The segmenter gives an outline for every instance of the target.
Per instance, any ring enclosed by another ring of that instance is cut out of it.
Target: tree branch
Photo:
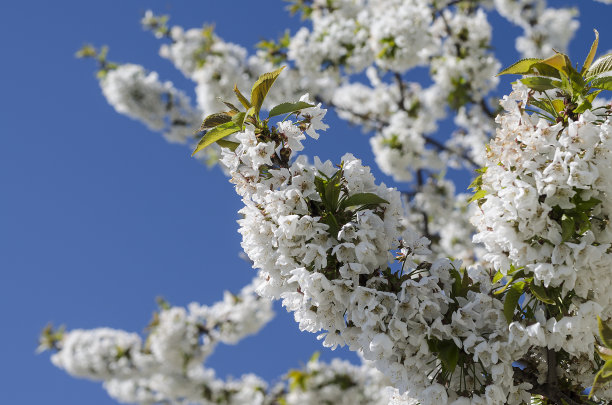
[[[553,403],[559,405],[585,405],[583,401],[578,402],[560,389],[558,383],[556,370],[557,364],[555,350],[547,349],[547,363],[548,368],[547,377],[547,382],[543,384],[539,384],[534,371],[528,366],[523,369],[516,366],[513,367],[514,374],[513,378],[518,383],[526,382],[533,386],[528,391],[532,394],[537,395],[541,395]]]
[[[423,231],[422,229],[423,234],[427,239],[432,240],[432,236],[430,234],[428,224],[428,217],[427,213],[423,210],[419,209],[416,209],[422,214],[423,218]],[[417,192],[421,191],[424,185],[423,173],[424,173],[423,169],[418,169],[416,175],[417,173]]]
[[[464,152],[464,154],[451,148],[431,137],[425,134],[421,134],[426,144],[434,147],[439,151],[444,151],[456,156],[468,163],[475,168],[481,167],[475,161]],[[373,126],[380,130],[385,126],[390,124],[386,121],[377,117],[372,117],[368,115],[356,113],[345,108],[339,107],[330,101],[326,101],[319,97],[315,97],[315,102],[325,104],[329,107],[333,108],[337,110],[349,113],[365,121],[369,121],[373,123]]]
[[[402,111],[406,111],[405,100],[405,86],[402,78],[400,73],[398,72],[394,72],[394,77],[398,86],[399,91],[399,95],[400,97],[398,102],[398,106]]]

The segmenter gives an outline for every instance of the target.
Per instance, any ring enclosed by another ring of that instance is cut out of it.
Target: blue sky
[[[220,170],[208,170],[190,157],[187,148],[169,144],[137,122],[119,115],[107,104],[94,77],[94,63],[75,59],[74,52],[86,42],[110,45],[110,60],[143,64],[192,95],[193,84],[157,55],[160,42],[139,27],[139,19],[147,8],[171,15],[171,22],[191,28],[214,22],[219,36],[250,48],[262,38],[278,37],[288,27],[295,33],[300,20],[289,17],[280,1],[239,2],[197,1],[66,1],[56,2],[19,0],[0,4],[4,20],[0,27],[3,54],[0,107],[0,175],[3,192],[0,202],[0,301],[3,324],[0,339],[2,358],[0,364],[1,402],[9,404],[114,404],[99,384],[73,378],[51,365],[48,354],[35,355],[37,336],[46,323],[65,324],[69,329],[105,326],[141,332],[155,308],[155,297],[161,295],[177,306],[191,302],[212,303],[221,298],[223,289],[239,290],[255,273],[238,255],[240,248],[236,222],[240,201]],[[291,316],[277,305],[277,318],[259,334],[233,346],[220,346],[207,363],[223,376],[253,372],[271,381],[308,359],[315,350],[321,350],[323,360],[339,355],[355,360],[352,354],[340,350],[333,353],[323,349],[313,334],[300,333]],[[348,150],[373,165],[367,137],[330,117],[331,129],[317,141],[308,141],[305,152],[336,160]],[[580,32],[571,44],[570,56],[581,62],[593,37],[592,27],[600,30],[602,50],[612,49],[612,27],[603,20],[612,10],[608,5],[583,0]],[[518,30],[494,17],[494,47],[508,50],[500,55],[505,66],[518,58],[512,42]]]

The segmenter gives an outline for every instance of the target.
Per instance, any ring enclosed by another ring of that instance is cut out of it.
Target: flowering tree
[[[162,301],[145,340],[135,334],[107,329],[65,331],[45,329],[40,347],[56,349],[51,361],[73,375],[103,381],[108,392],[123,403],[283,403],[510,404],[533,403],[564,404],[607,403],[612,399],[612,291],[612,238],[610,193],[612,189],[612,106],[603,91],[612,89],[612,53],[597,57],[598,35],[580,68],[563,53],[578,24],[575,10],[548,8],[544,0],[446,1],[418,0],[292,0],[290,8],[312,23],[292,36],[260,43],[255,55],[216,36],[211,28],[185,30],[167,25],[168,18],[147,12],[141,23],[165,41],[160,53],[196,83],[197,106],[182,92],[139,65],[110,63],[106,50],[85,46],[78,55],[98,59],[101,91],[116,109],[163,133],[169,141],[194,145],[194,156],[220,165],[244,203],[239,224],[243,249],[259,276],[252,285],[212,306],[171,307]],[[302,369],[288,372],[288,383],[270,387],[252,374],[235,381],[221,381],[202,363],[218,343],[234,343],[263,326],[271,317],[270,301],[276,298],[293,314],[300,330],[318,333],[325,347],[347,346],[364,358],[360,367],[337,361],[327,364],[314,358]],[[307,135],[316,139],[327,128],[323,105],[372,134],[371,143],[380,170],[407,184],[402,192],[376,182],[368,167],[349,153],[336,164],[298,154]],[[491,28],[486,18],[493,10],[524,30],[515,47],[525,58],[500,72],[524,76],[501,101],[493,95],[501,67],[491,50]],[[453,183],[443,174],[456,167],[477,170],[472,196],[456,194]],[[439,122],[452,114],[456,128],[442,141],[435,135]],[[415,67],[428,66],[431,82],[428,86],[410,80]]]

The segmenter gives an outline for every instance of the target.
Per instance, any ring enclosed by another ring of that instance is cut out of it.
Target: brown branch
[[[394,77],[398,86],[400,98],[398,102],[398,106],[401,110],[406,111],[405,100],[405,86],[402,78],[400,73],[396,72],[394,72]]]
[[[534,395],[541,395],[553,403],[559,405],[565,404],[568,405],[585,405],[582,401],[578,402],[560,389],[558,383],[556,369],[557,364],[556,357],[556,352],[548,348],[547,353],[548,372],[547,373],[547,382],[539,385],[535,372],[528,366],[522,369],[516,366],[513,369],[514,373],[513,377],[516,383],[521,383],[525,382],[530,384],[533,388],[526,390]],[[525,363],[520,364],[525,365]]]
[[[496,115],[494,111],[491,111],[491,110],[487,104],[484,99],[481,99],[479,104],[480,106],[487,116],[488,116],[492,119],[495,119]]]
[[[419,210],[423,217],[423,234],[427,239],[432,240],[432,237],[429,231],[428,221],[428,217],[427,213],[423,210],[417,208],[418,212]],[[418,169],[417,172],[417,192],[421,191],[423,189],[424,183],[423,175],[424,173],[423,169]]]
[[[431,137],[425,134],[421,134],[426,144],[434,147],[439,151],[443,151],[457,156],[462,159],[473,167],[476,168],[481,167],[466,153],[457,151],[451,148]],[[377,130],[382,130],[383,127],[390,124],[386,121],[377,117],[372,117],[368,115],[356,113],[344,108],[342,108],[329,101],[326,101],[317,96],[315,99],[317,103],[323,103],[332,108],[341,111],[349,113],[365,121],[370,121]]]
[[[450,148],[442,143],[431,137],[426,135],[422,134],[422,136],[426,142],[428,144],[437,148],[438,150],[447,152],[458,156],[467,162],[475,168],[481,167],[471,158],[465,152],[461,153]]]
[[[553,349],[547,349],[547,384],[549,389],[553,389],[557,387],[557,369],[556,371],[557,366],[556,353]]]

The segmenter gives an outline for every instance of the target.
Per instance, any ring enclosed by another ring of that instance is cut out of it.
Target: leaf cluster
[[[97,78],[102,79],[106,76],[109,71],[115,69],[119,66],[117,63],[111,62],[107,60],[107,55],[109,50],[108,46],[104,45],[98,49],[90,44],[85,44],[75,53],[75,57],[81,59],[90,58],[96,60],[98,64]]]
[[[265,59],[276,65],[286,62],[287,58],[288,48],[290,44],[290,34],[287,29],[284,34],[277,41],[271,40],[263,40],[256,44],[256,46],[259,50],[264,51]]]
[[[52,349],[57,350],[59,349],[59,344],[63,339],[65,331],[65,327],[63,325],[56,329],[54,329],[52,324],[48,324],[42,331],[39,340],[39,344],[37,350],[39,352]]]
[[[592,108],[592,103],[602,90],[612,90],[612,77],[606,74],[612,71],[612,54],[605,55],[594,61],[599,41],[599,33],[595,30],[595,38],[587,57],[581,69],[573,66],[568,56],[559,52],[547,59],[530,58],[521,60],[501,71],[498,75],[511,74],[520,74],[528,77],[518,80],[536,93],[540,93],[539,97],[530,97],[528,104],[538,109],[535,113],[552,122],[560,122],[567,123],[569,119],[576,120],[580,114]]]
[[[592,196],[589,200],[582,200],[580,192],[576,192],[570,200],[574,205],[574,208],[564,209],[559,206],[553,206],[551,211],[548,216],[560,224],[561,228],[562,238],[562,242],[576,242],[586,232],[592,228],[592,221],[594,218],[592,214],[594,208],[602,201]]]
[[[472,182],[472,183],[467,187],[475,192],[472,196],[468,201],[469,204],[474,201],[478,201],[478,205],[481,206],[487,199],[483,199],[487,193],[486,190],[482,189],[483,181],[482,177],[487,170],[487,167],[483,167],[475,170],[478,175]]]
[[[496,295],[505,294],[503,298],[504,304],[504,315],[508,323],[525,318],[530,319],[535,319],[535,310],[537,305],[544,305],[550,315],[559,319],[567,312],[573,292],[563,296],[561,287],[545,287],[536,283],[532,274],[528,273],[524,267],[515,268],[512,264],[506,274],[499,271],[493,276],[492,283],[498,283],[505,278],[506,284],[495,291]],[[570,200],[574,208],[562,209],[559,205],[552,207],[548,217],[558,222],[561,227],[562,242],[578,242],[579,238],[592,227],[593,209],[602,201],[594,197],[584,201],[581,196],[580,190],[575,190],[575,194]],[[479,190],[482,183],[480,175],[470,186]],[[530,298],[520,306],[520,300],[524,293],[530,293]],[[532,242],[551,243],[546,239],[539,237],[534,237]],[[477,192],[471,200],[482,198]]]
[[[206,131],[198,143],[191,156],[214,143],[233,151],[238,147],[239,143],[223,139],[233,134],[244,131],[246,123],[254,127],[256,135],[269,134],[268,123],[269,119],[279,115],[296,113],[303,109],[313,107],[312,104],[301,101],[293,103],[282,103],[272,108],[265,120],[260,120],[260,111],[264,101],[271,87],[285,67],[284,66],[274,71],[262,74],[251,88],[250,98],[246,97],[235,84],[234,92],[237,99],[245,110],[243,111],[230,102],[222,101],[230,110],[215,113],[205,117],[198,132]]]
[[[503,298],[504,304],[504,316],[509,324],[516,320],[526,319],[531,320],[535,319],[535,311],[537,306],[544,305],[550,315],[560,320],[562,316],[566,314],[574,294],[570,292],[564,296],[561,287],[545,287],[536,283],[533,276],[523,267],[516,268],[512,265],[505,276],[500,270],[495,275],[491,281],[495,284],[505,279],[507,283],[494,292],[495,295],[505,294]],[[529,293],[530,297],[520,304],[520,300],[524,293]]]
[[[443,384],[449,383],[458,366],[460,375],[460,384],[464,384],[459,389],[466,393],[471,392],[478,392],[484,388],[490,381],[490,377],[480,362],[474,360],[474,357],[460,349],[453,339],[441,340],[431,336],[427,341],[428,346],[431,352],[435,354],[440,361],[440,365],[437,369],[433,379]],[[480,292],[480,283],[474,283],[465,269],[460,269],[452,268],[450,271],[453,283],[449,294],[452,301],[443,319],[443,323],[448,324],[452,322],[452,314],[456,312],[460,308],[459,299],[467,299],[469,291]],[[467,387],[467,381],[472,381],[473,386]]]
[[[465,394],[481,393],[487,385],[491,383],[491,377],[487,372],[480,361],[474,361],[473,356],[466,353],[461,350],[452,339],[442,340],[432,337],[427,340],[428,349],[440,360],[440,365],[434,369],[430,375],[434,373],[432,379],[442,384],[448,384],[452,378],[458,367],[459,370],[459,392]],[[473,383],[468,387],[469,380]]]
[[[287,9],[292,16],[300,12],[302,20],[311,18],[312,14],[315,10],[327,10],[331,12],[335,9],[333,2],[333,0],[326,0],[324,4],[315,3],[315,0],[283,0],[291,4],[287,5]]]
[[[150,30],[154,33],[156,37],[165,37],[169,36],[170,30],[168,26],[169,16],[167,15],[147,15],[143,21],[143,28]]]
[[[328,226],[328,233],[332,236],[336,238],[341,228],[347,223],[353,220],[357,212],[367,209],[374,209],[383,204],[389,204],[386,200],[373,193],[357,193],[349,196],[349,193],[345,186],[345,182],[343,168],[343,162],[340,167],[330,178],[323,173],[319,172],[320,176],[316,176],[314,181],[316,190],[322,202],[310,201],[311,207],[314,211],[313,214],[321,217],[320,221]]]
[[[206,58],[209,56],[223,56],[223,53],[213,49],[213,45],[215,44],[216,40],[214,33],[215,28],[214,24],[205,24],[201,31],[201,35],[202,39],[199,46],[193,51],[193,58],[199,68],[202,68],[206,63]]]

